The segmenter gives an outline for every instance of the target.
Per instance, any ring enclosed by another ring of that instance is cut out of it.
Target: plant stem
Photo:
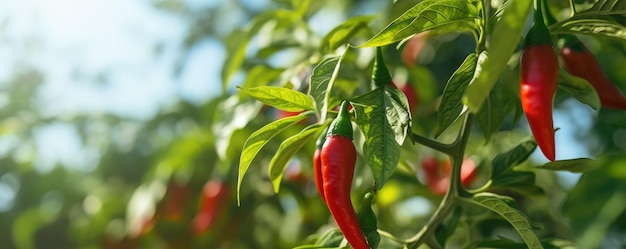
[[[480,52],[485,50],[486,48],[486,34],[488,33],[489,19],[489,15],[490,1],[486,0],[481,1],[482,6],[481,11],[482,16],[483,24],[479,26],[480,30],[479,31],[477,42],[476,50],[476,54],[480,54]]]
[[[437,209],[428,221],[416,235],[406,240],[406,244],[405,248],[410,249],[415,249],[432,237],[432,234],[436,229],[454,210],[459,201],[459,195],[469,195],[461,185],[460,173],[465,150],[469,137],[472,124],[473,114],[468,113],[465,118],[456,140],[451,145],[441,144],[446,151],[442,151],[450,156],[452,164],[452,170],[449,188]]]
[[[439,142],[422,136],[414,133],[412,133],[412,137],[414,141],[418,143],[431,148],[438,151],[448,154],[451,152],[452,146],[447,144],[444,144]]]
[[[452,169],[449,189],[448,193],[449,192],[463,196],[467,196],[469,195],[463,187],[461,183],[461,169],[465,151],[470,134],[469,130],[471,129],[473,117],[473,113],[468,113],[465,118],[463,125],[460,131],[456,141],[452,144],[454,149],[449,155],[451,159]]]
[[[405,241],[401,241],[403,240],[397,238],[390,233],[386,231],[379,229],[377,229],[377,231],[380,235],[396,242],[402,243]]]
[[[470,195],[487,191],[491,186],[492,184],[492,180],[490,180],[482,186],[474,189],[466,190]]]

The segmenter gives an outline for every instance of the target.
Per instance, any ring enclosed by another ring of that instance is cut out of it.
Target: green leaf
[[[476,114],[478,127],[483,131],[485,139],[489,141],[493,133],[499,131],[509,114],[514,113],[515,108],[519,102],[519,98],[512,92],[505,87],[503,81],[499,81],[494,87],[487,100],[483,105],[479,112]]]
[[[502,237],[496,240],[484,240],[472,243],[473,248],[497,248],[518,249],[526,249],[528,248],[526,244],[524,243],[516,242],[507,238]]]
[[[376,188],[380,189],[386,181],[393,173],[397,166],[400,158],[400,149],[406,137],[410,121],[410,115],[407,111],[408,102],[405,95],[395,87],[385,86],[377,89],[350,101],[355,111],[356,123],[363,134],[365,138],[364,145],[364,149],[365,158],[372,171],[376,183]]]
[[[338,247],[341,243],[344,237],[343,234],[340,229],[336,228],[334,228],[327,231],[318,238],[315,245],[319,245],[321,247]]]
[[[514,148],[504,153],[498,155],[493,159],[492,164],[492,174],[491,178],[495,179],[498,177],[511,170],[513,166],[515,166],[525,161],[531,154],[537,146],[535,142],[530,140],[523,142]]]
[[[528,196],[536,196],[545,194],[545,191],[541,188],[535,185],[535,174],[531,172],[509,171],[492,180],[490,190],[507,190],[512,191]]]
[[[531,172],[527,172],[513,171],[513,167],[525,161],[536,148],[536,143],[530,140],[520,144],[514,148],[504,153],[497,155],[492,162],[491,185],[491,189],[505,189],[510,190],[527,195],[539,195],[544,193],[544,190],[535,185],[535,174]]]
[[[342,45],[347,43],[360,29],[368,28],[368,24],[373,18],[373,16],[355,16],[336,27],[332,30],[324,37],[322,42],[321,49],[325,51],[333,51]]]
[[[237,193],[238,203],[240,203],[240,191],[243,178],[253,160],[261,149],[266,145],[269,140],[282,131],[307,117],[301,113],[300,115],[293,116],[281,119],[268,124],[251,134],[245,143],[241,154],[239,166],[239,170],[237,186]]]
[[[462,98],[466,88],[474,74],[478,57],[475,53],[471,53],[466,58],[459,68],[455,71],[448,81],[444,90],[437,117],[437,129],[435,133],[435,138],[437,137],[459,117],[463,109]]]
[[[294,12],[300,17],[305,17],[305,16],[307,12],[312,6],[310,6],[312,0],[291,0],[290,2],[292,6]]]
[[[626,1],[620,0],[599,0],[595,5],[588,9],[582,12],[576,13],[574,17],[577,18],[584,18],[595,17],[603,15],[626,14]]]
[[[258,86],[260,87],[248,88],[238,87],[239,90],[250,95],[256,99],[268,105],[284,111],[294,112],[308,110],[314,110],[313,101],[309,96],[301,92],[287,88],[271,86]]]
[[[463,213],[462,206],[458,205],[454,210],[451,216],[447,218],[448,219],[435,230],[435,237],[437,241],[442,247],[442,248],[446,248],[447,239],[451,237],[454,233],[459,223],[461,217]]]
[[[499,249],[503,248],[510,249],[528,249],[527,245],[524,243],[517,242],[501,236],[497,236],[500,238],[493,240],[484,240],[471,243],[471,246],[468,248],[482,248],[480,249],[488,248]],[[553,249],[574,249],[578,247],[572,242],[560,239],[549,239],[547,240],[542,240],[541,242],[544,248]]]
[[[262,103],[250,99],[247,101],[242,101],[241,95],[232,95],[227,98],[220,101],[216,108],[213,119],[217,121],[212,125],[212,133],[215,134],[215,144],[216,150],[220,159],[225,159],[232,155],[231,153],[236,152],[241,149],[238,147],[234,147],[236,143],[233,143],[233,139],[235,132],[247,126],[249,122],[257,116],[263,105]]]
[[[252,68],[247,74],[246,80],[243,84],[243,88],[250,88],[259,86],[268,85],[273,81],[279,78],[284,69],[278,68],[273,68],[267,65],[261,64]]]
[[[292,248],[295,249],[345,249],[345,247],[338,247],[340,246],[333,247],[329,247],[317,245],[301,245],[303,246],[299,246]]]
[[[373,37],[358,47],[374,47],[387,45],[404,39],[410,36],[427,30],[444,31],[472,31],[476,29],[475,21],[479,18],[479,10],[475,4],[478,1],[456,0],[426,0],[417,4],[393,21],[386,27]]]
[[[379,245],[381,238],[380,233],[379,235],[378,231],[372,231],[364,234],[369,245],[371,249],[377,249]]]
[[[319,132],[321,125],[319,124],[314,124],[304,129],[299,133],[283,141],[280,145],[276,153],[272,159],[269,166],[269,175],[273,185],[275,193],[278,193],[279,191],[281,180],[286,168],[289,161],[313,136]]]
[[[584,173],[578,181],[576,185],[568,194],[562,206],[563,213],[568,220],[573,232],[577,239],[576,243],[579,248],[601,248],[601,244],[618,218],[626,209],[626,170],[623,165],[626,165],[626,156],[625,154],[600,157],[594,164],[594,169]]]
[[[579,20],[573,20],[562,23],[558,26],[554,27],[553,31],[551,32],[553,35],[560,34],[578,34],[585,35],[602,36],[623,39],[621,40],[626,40],[626,27],[616,22],[602,19],[583,19]]]
[[[596,90],[587,80],[577,77],[571,75],[564,70],[559,70],[559,82],[558,86],[565,91],[582,103],[586,104],[595,110],[599,110],[601,106],[600,100]]]
[[[254,59],[267,59],[281,51],[283,51],[290,48],[299,48],[303,45],[300,42],[296,41],[291,37],[285,37],[280,40],[274,41],[270,44],[268,44],[264,47],[259,49],[256,54],[256,58]]]
[[[470,199],[464,197],[463,200],[490,210],[498,214],[510,223],[522,238],[528,247],[532,249],[543,248],[542,244],[534,233],[527,219],[516,209],[509,206],[505,201],[511,201],[512,199],[492,193],[478,193]]]
[[[234,31],[227,37],[225,42],[226,46],[226,50],[228,55],[226,58],[221,71],[222,83],[222,88],[224,92],[228,89],[230,78],[240,67],[244,61],[247,48],[248,44],[247,32],[243,29],[239,29]]]
[[[225,43],[228,56],[227,56],[222,69],[221,74],[223,85],[221,86],[225,92],[229,85],[231,76],[240,69],[245,59],[249,41],[260,32],[265,25],[276,23],[275,29],[289,25],[293,25],[293,21],[296,17],[293,12],[283,9],[277,9],[279,10],[265,12],[255,17],[247,27],[238,29],[232,32],[226,39]]]
[[[254,17],[254,19],[250,21],[248,26],[246,28],[248,40],[257,35],[261,31],[264,26],[269,25],[276,25],[274,29],[289,27],[294,25],[294,21],[299,18],[296,13],[291,11],[287,9],[277,9],[272,11],[264,12]]]
[[[508,61],[520,42],[522,33],[532,1],[524,0],[510,0],[511,3],[506,5],[506,9],[503,11],[501,19],[496,24],[493,32],[490,36],[489,46],[485,54],[479,54],[478,65],[474,77],[466,90],[464,98],[464,102],[469,108],[474,113],[478,112],[491,91]]]
[[[312,73],[309,93],[313,98],[316,111],[321,120],[325,120],[326,118],[328,106],[328,101],[331,89],[340,69],[342,58],[347,53],[347,49],[342,56],[329,57],[324,59],[314,68]]]
[[[20,210],[19,215],[15,219],[12,225],[12,238],[17,248],[24,249],[28,249],[35,248],[35,236],[38,230],[42,227],[52,222],[58,218],[54,215],[51,215],[50,212],[45,212],[46,210],[42,210],[43,206],[39,208],[33,208],[25,210]]]
[[[542,167],[538,167],[538,169],[545,169],[559,171],[565,171],[581,173],[594,169],[594,160],[587,158],[575,158],[577,159],[562,160],[545,163]]]
[[[543,244],[545,248],[554,249],[576,249],[577,245],[573,242],[568,240],[556,238],[551,238],[553,239],[546,239],[542,240],[542,244]]]

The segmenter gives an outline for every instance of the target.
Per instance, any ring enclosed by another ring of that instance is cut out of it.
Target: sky
[[[17,1],[0,1],[0,66],[0,84],[9,81],[15,71],[22,70],[26,67],[34,67],[44,75],[44,83],[37,93],[43,114],[48,117],[58,117],[81,113],[112,113],[135,119],[149,119],[161,108],[167,106],[181,98],[199,104],[221,92],[219,72],[226,54],[218,40],[204,39],[191,49],[180,75],[176,76],[173,70],[181,55],[182,44],[189,27],[188,21],[177,15],[156,9],[149,1],[105,0],[21,0]],[[57,161],[87,170],[91,169],[94,155],[88,151],[84,151],[76,130],[68,123],[53,123],[34,132],[40,149],[35,167],[41,171],[49,171]],[[187,0],[188,8],[202,8],[220,4],[223,0]],[[0,147],[7,142],[0,140]]]
[[[4,17],[5,35],[11,43],[0,52],[2,65],[10,65],[19,60],[26,61],[42,71],[46,78],[40,94],[48,113],[53,114],[73,112],[113,112],[123,115],[144,118],[151,117],[159,107],[166,105],[179,96],[191,101],[200,102],[217,93],[215,86],[219,81],[219,70],[225,54],[217,41],[207,40],[195,48],[180,77],[175,78],[172,72],[187,30],[187,23],[181,17],[154,9],[148,1],[104,0],[24,0],[20,1],[1,1],[0,6],[0,16]],[[6,79],[16,67],[4,67],[0,73],[0,79]],[[161,53],[155,53],[157,46],[161,46]],[[198,6],[200,1],[189,1]]]

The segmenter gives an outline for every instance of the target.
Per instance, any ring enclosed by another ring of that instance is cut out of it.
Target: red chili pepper
[[[276,119],[280,119],[288,117],[295,116],[301,113],[302,113],[302,111],[292,112],[281,110],[279,109],[277,110]]]
[[[423,157],[421,163],[426,183],[425,184],[430,190],[432,192],[437,195],[444,195],[446,192],[449,184],[449,179],[447,180],[444,179],[445,177],[442,172],[439,161],[432,155],[427,156]]]
[[[450,183],[451,163],[449,159],[442,163],[432,156],[429,155],[424,157],[422,160],[422,168],[425,175],[426,184],[431,191],[432,192],[437,195],[444,195],[447,191]],[[471,158],[466,158],[463,162],[461,168],[461,182],[464,187],[469,187],[474,181],[478,172],[476,162]]]
[[[524,49],[521,59],[520,74],[521,82],[520,95],[522,106],[527,118],[532,133],[539,147],[545,156],[551,161],[555,161],[555,145],[552,112],[553,114],[553,99],[557,88],[558,74],[558,59],[553,47],[549,31],[543,22],[539,0],[535,0],[535,15],[533,24],[526,37],[524,45]]]
[[[404,93],[407,98],[407,99],[409,106],[410,112],[413,113],[417,108],[419,101],[419,97],[415,89],[410,83],[407,82],[402,85],[399,86],[399,89]]]
[[[192,222],[192,226],[193,230],[196,234],[200,234],[209,230],[215,223],[217,218],[221,216],[221,213],[226,206],[230,192],[227,184],[218,180],[213,180],[208,182],[204,185],[200,199],[198,212]]]
[[[401,57],[404,64],[410,68],[414,67],[417,61],[417,59],[421,51],[424,47],[426,43],[426,39],[429,35],[430,31],[426,31],[415,35],[409,39],[401,53]]]
[[[298,115],[302,113],[304,111],[301,111],[291,112],[278,109],[276,109],[275,118],[276,120],[281,119]],[[307,119],[300,120],[302,121],[297,122],[298,125],[303,125],[307,123]]]
[[[325,198],[323,186],[322,170],[321,153],[322,147],[324,144],[328,130],[327,126],[322,133],[321,133],[316,142],[316,148],[313,159],[314,173],[316,187],[318,191],[320,197],[325,203]]]
[[[464,187],[468,187],[473,183],[476,178],[477,172],[477,168],[478,169],[475,161],[470,157],[463,160],[461,168],[461,183]],[[445,165],[444,166],[445,171],[447,176],[449,176],[451,171],[451,164],[450,160],[447,160]]]
[[[353,206],[350,197],[350,193],[356,161],[356,149],[352,142],[353,132],[348,112],[348,102],[343,101],[339,115],[331,124],[328,131],[326,140],[321,151],[321,158],[323,185],[323,190],[327,205],[331,213],[349,244],[356,249],[369,249],[368,244],[362,232]]]
[[[595,57],[584,45],[577,37],[569,35],[571,36],[564,36],[561,40],[563,45],[560,51],[562,57],[565,64],[565,68],[570,74],[584,79],[591,83],[597,92],[603,107],[626,110],[626,98],[617,86],[616,86],[611,82],[603,71],[599,63]]]
[[[171,221],[181,220],[183,217],[184,209],[187,202],[190,201],[189,194],[189,188],[185,185],[175,181],[171,181],[168,185],[165,195],[159,204],[155,216],[160,219],[173,220]]]

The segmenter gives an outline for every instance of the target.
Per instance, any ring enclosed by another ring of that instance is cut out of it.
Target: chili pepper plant
[[[567,101],[591,113],[609,113],[617,119],[626,119],[623,90],[626,82],[618,82],[616,67],[600,63],[593,54],[599,41],[617,47],[623,58],[626,38],[626,1],[616,0],[587,1],[513,0],[503,1],[477,0],[425,0],[417,1],[389,1],[389,8],[370,15],[353,15],[326,32],[314,31],[309,25],[325,14],[325,7],[312,1],[277,1],[278,9],[260,14],[232,37],[246,37],[233,40],[223,71],[224,89],[235,86],[234,101],[241,106],[269,106],[292,114],[270,120],[249,118],[244,126],[245,143],[226,144],[226,149],[240,152],[237,164],[237,201],[241,208],[253,205],[254,195],[270,184],[275,195],[291,197],[302,216],[304,228],[281,246],[289,248],[595,248],[606,246],[612,234],[625,234],[624,217],[626,189],[622,178],[626,169],[623,147],[605,147],[621,153],[567,154],[575,144],[564,143],[571,134],[560,132],[568,123],[555,118]],[[295,160],[310,178],[308,184],[292,185],[282,179],[288,165]],[[557,183],[565,171],[579,181],[565,187]],[[585,119],[601,123],[605,115],[588,115]],[[233,77],[240,71],[248,72],[245,79],[238,82]],[[412,87],[410,91],[397,89],[396,84]],[[282,203],[284,213],[294,206]],[[622,172],[621,177],[611,175],[612,170]],[[601,218],[616,222],[600,222]],[[265,114],[261,111],[250,116]]]

